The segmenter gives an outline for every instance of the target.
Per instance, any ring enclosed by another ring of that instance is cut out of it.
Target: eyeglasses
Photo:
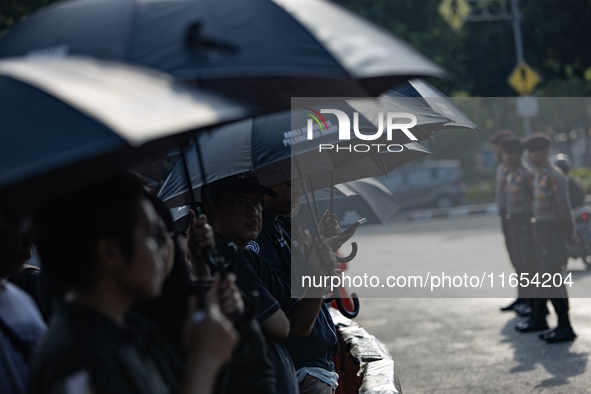
[[[234,202],[234,207],[236,211],[244,213],[248,212],[251,208],[255,208],[256,211],[262,212],[265,208],[268,203],[264,200],[257,200],[253,201],[246,199],[238,199],[234,200],[221,200],[227,202]]]

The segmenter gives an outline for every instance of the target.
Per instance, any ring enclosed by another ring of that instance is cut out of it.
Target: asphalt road
[[[520,319],[513,313],[500,313],[499,307],[511,301],[515,289],[496,289],[487,296],[499,295],[507,298],[472,298],[472,293],[463,298],[445,298],[445,292],[437,298],[386,298],[388,293],[368,292],[368,296],[383,298],[361,298],[361,311],[356,321],[386,344],[395,360],[404,393],[591,393],[591,373],[587,364],[591,353],[591,299],[571,299],[571,320],[578,337],[574,342],[549,345],[539,340],[536,334],[523,334],[515,331],[514,326]],[[493,214],[457,218],[449,218],[410,222],[391,222],[385,225],[369,225],[360,229],[354,240],[359,243],[359,253],[346,272],[350,275],[390,275],[395,271],[408,273],[419,269],[424,261],[437,262],[442,269],[449,267],[472,267],[477,271],[505,266],[507,273],[511,272],[497,217]],[[571,261],[568,267],[577,277],[577,284],[590,285],[591,275],[583,271],[583,263]],[[553,313],[547,320],[552,327],[557,323]]]

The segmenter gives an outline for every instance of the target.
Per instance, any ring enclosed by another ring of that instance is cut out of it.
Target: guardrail
[[[357,323],[344,317],[336,310],[329,308],[338,333],[339,341],[339,353],[334,359],[337,372],[339,376],[339,385],[335,394],[402,394],[401,386],[396,372],[395,363],[384,344],[364,329]]]

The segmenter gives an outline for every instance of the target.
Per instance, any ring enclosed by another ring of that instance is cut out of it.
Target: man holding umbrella
[[[121,174],[64,197],[58,202],[45,207],[36,217],[37,246],[44,270],[53,285],[66,294],[55,305],[49,329],[37,349],[33,360],[29,392],[158,393],[164,392],[211,393],[218,370],[230,355],[237,341],[237,335],[230,322],[221,314],[218,297],[219,284],[215,282],[205,300],[205,308],[192,316],[187,327],[187,352],[190,356],[186,371],[162,333],[140,316],[128,312],[130,307],[140,298],[154,298],[160,294],[166,268],[165,258],[166,230],[162,228],[156,211],[144,187],[133,175]]]
[[[302,194],[299,180],[289,180],[271,186],[278,196],[266,196],[267,207],[263,212],[263,230],[256,240],[247,246],[258,253],[278,274],[285,282],[297,286],[291,290],[301,293],[304,289],[297,288],[300,276],[309,274],[308,262],[298,244],[298,237],[288,217],[296,207]],[[333,393],[338,384],[338,376],[332,361],[338,349],[338,343],[334,324],[327,308],[323,302],[310,336],[303,338],[290,336],[283,341],[294,363],[296,369],[301,394],[314,393]],[[323,236],[328,236],[331,249],[335,251],[354,234],[339,238],[341,230],[334,214],[329,216],[327,211],[321,219],[319,227]],[[297,278],[292,281],[292,275]]]
[[[219,180],[209,184],[211,195],[209,199],[202,189],[202,196],[206,204],[206,213],[210,218],[214,216],[213,225],[219,237],[218,245],[233,241],[240,250],[235,270],[238,285],[242,291],[249,293],[256,290],[259,294],[259,310],[257,318],[268,340],[270,356],[275,366],[277,375],[277,393],[298,393],[299,389],[292,361],[282,341],[290,335],[296,337],[307,337],[312,333],[320,310],[323,304],[324,288],[308,288],[300,299],[295,298],[288,283],[281,278],[262,258],[247,247],[251,241],[256,240],[263,227],[263,207],[267,204],[262,195],[277,197],[277,193],[271,189],[260,184],[255,174],[250,171]],[[336,266],[336,259],[326,239],[319,239],[312,245],[309,266],[309,274],[323,277],[331,274]]]

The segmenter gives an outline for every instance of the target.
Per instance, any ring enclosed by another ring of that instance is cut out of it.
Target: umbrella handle
[[[360,304],[357,296],[356,293],[352,293],[350,297],[351,297],[354,306],[353,311],[349,311],[346,309],[340,296],[336,298],[338,309],[341,314],[347,318],[351,319],[356,318],[360,310]]]
[[[341,257],[337,255],[336,258],[338,263],[347,263],[354,259],[355,258],[358,251],[358,247],[356,242],[351,242],[352,250],[349,256],[343,257]]]
[[[203,26],[201,22],[192,23],[187,30],[185,38],[185,42],[188,47],[199,54],[206,55],[213,52],[225,52],[232,55],[238,51],[238,47],[231,43],[213,39],[203,36],[202,31]]]
[[[205,251],[205,256],[206,260],[211,268],[216,271],[220,273],[220,280],[224,281],[227,273],[233,270],[236,264],[238,257],[238,249],[235,243],[232,242],[227,245],[231,253],[228,259],[223,255],[218,252],[217,248],[212,251]]]

